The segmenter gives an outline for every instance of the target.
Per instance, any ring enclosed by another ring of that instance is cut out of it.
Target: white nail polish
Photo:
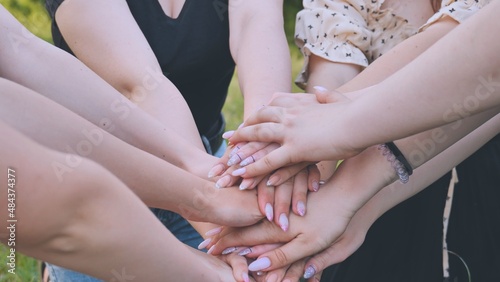
[[[269,203],[268,202],[265,206],[265,210],[266,218],[270,221],[274,220],[273,219],[273,208],[271,204]]]

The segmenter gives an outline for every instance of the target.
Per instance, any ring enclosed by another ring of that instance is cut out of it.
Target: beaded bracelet
[[[387,142],[389,143],[382,144],[378,146],[378,149],[382,151],[382,155],[386,156],[387,159],[395,170],[398,176],[400,181],[404,184],[409,181],[409,176],[413,173],[413,169],[404,156],[398,148],[393,142]]]

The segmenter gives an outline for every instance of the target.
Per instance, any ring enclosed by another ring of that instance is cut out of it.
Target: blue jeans
[[[200,234],[190,225],[188,221],[183,218],[178,214],[170,211],[156,208],[152,208],[151,210],[170,232],[180,241],[196,249],[197,247],[203,240]],[[98,282],[102,281],[96,278],[51,264],[47,264],[47,268],[49,272],[51,281],[54,282]],[[202,138],[206,147],[207,151],[217,157],[221,157],[224,153],[227,147],[225,140],[218,149],[214,153],[207,144],[206,140]],[[112,275],[111,271],[109,275]]]

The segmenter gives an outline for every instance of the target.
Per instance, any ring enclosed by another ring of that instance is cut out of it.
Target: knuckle
[[[274,251],[274,253],[275,259],[279,266],[287,265],[288,263],[288,258],[284,251],[280,248],[279,248]]]

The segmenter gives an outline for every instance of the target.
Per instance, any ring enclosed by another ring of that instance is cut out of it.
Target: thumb
[[[351,100],[341,93],[335,90],[331,91],[321,86],[314,86],[314,94],[315,94],[318,101],[319,102],[323,104],[328,103],[332,103],[348,101]]]

